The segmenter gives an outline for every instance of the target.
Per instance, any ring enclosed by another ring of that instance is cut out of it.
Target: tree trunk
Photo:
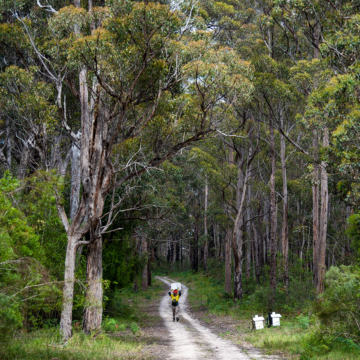
[[[21,180],[25,178],[27,174],[27,167],[30,156],[29,141],[25,142],[24,142],[21,154],[20,162],[17,176],[19,180]]]
[[[256,281],[259,285],[260,281],[260,275],[259,252],[259,244],[258,237],[255,225],[253,222],[254,249],[254,255],[255,263],[254,262],[255,269],[255,273]]]
[[[238,254],[234,255],[234,263],[235,267],[234,272],[234,300],[238,300],[242,299],[243,295],[242,290],[242,261],[243,263],[242,251],[239,251]]]
[[[195,216],[194,233],[194,237],[193,256],[193,270],[196,272],[198,272],[198,240],[199,236],[198,229],[198,216]]]
[[[142,278],[141,287],[142,291],[146,291],[148,287],[148,259],[149,261],[148,252],[147,241],[146,236],[143,236],[142,239],[142,255],[147,258],[146,259],[144,262],[145,265],[144,265],[142,273]]]
[[[73,297],[74,293],[75,271],[76,249],[76,241],[78,240],[72,237],[68,237],[68,242],[66,254],[65,265],[64,283],[63,292],[63,299],[61,316],[60,323],[60,334],[66,342],[72,335],[72,319]]]
[[[204,249],[204,270],[206,274],[207,272],[207,267],[208,249],[208,241],[207,237],[208,233],[207,224],[207,216],[208,198],[208,187],[207,180],[206,178],[205,189],[205,206],[204,225],[204,234],[205,238]]]
[[[269,227],[270,221],[270,216],[269,209],[270,205],[268,201],[266,201],[265,204],[265,213],[266,215],[264,217],[266,229],[266,233],[264,239],[264,264],[270,264],[269,257],[269,247],[270,229],[270,225]]]
[[[71,150],[72,151],[71,170],[71,181],[70,204],[70,219],[73,221],[78,210],[80,198],[81,177],[80,156],[80,150],[74,143]]]
[[[231,231],[228,227],[228,229],[226,229],[225,244],[225,292],[230,293],[231,293]]]
[[[9,169],[11,169],[12,146],[11,143],[11,127],[9,119],[7,119],[6,122],[6,135],[7,139],[6,144],[6,158]]]
[[[167,243],[167,262],[169,265],[171,258],[171,252],[170,243],[170,239]]]
[[[148,282],[148,286],[151,286],[152,284],[152,276],[151,265],[154,259],[154,249],[152,248],[151,252],[151,256],[149,256],[148,263],[147,262],[148,270],[148,274],[147,272],[148,277],[147,282]]]
[[[318,160],[318,136],[316,130],[314,130],[313,135],[313,143],[315,163],[314,162],[313,183],[312,187],[313,201],[313,269],[314,281],[316,288],[318,285],[318,264],[319,232],[319,186],[318,182],[319,176],[319,166],[317,162]]]
[[[277,230],[276,207],[275,180],[275,142],[274,129],[272,120],[270,120],[270,153],[271,165],[270,188],[270,284],[271,294],[269,300],[269,311],[272,311],[275,301],[275,292],[277,283],[276,274],[276,263],[277,241]]]
[[[242,251],[243,243],[243,233],[242,228],[243,222],[244,202],[246,194],[247,185],[249,172],[248,168],[244,178],[241,167],[239,171],[237,187],[237,214],[234,225],[232,244],[234,256],[234,300],[242,299],[242,269],[243,255]],[[238,163],[243,163],[240,159]]]
[[[286,145],[285,138],[281,133],[280,137],[281,151],[281,161],[283,184],[283,212],[282,235],[282,247],[284,271],[284,281],[286,289],[290,288],[289,287],[289,264],[288,253],[289,255],[288,248],[288,195],[287,180],[286,157]],[[282,129],[284,129],[282,112],[281,115],[281,125]]]
[[[251,197],[251,188],[249,184],[248,187],[248,199],[247,204],[248,202],[248,207],[246,217],[247,224],[246,222],[247,233],[246,248],[245,246],[246,252],[246,279],[250,279],[251,263],[251,249],[252,245],[251,238],[251,223],[250,225],[251,211],[250,205]]]
[[[328,190],[328,182],[327,165],[326,161],[321,161],[321,208],[320,227],[319,248],[318,255],[319,253],[318,262],[318,277],[317,292],[321,294],[324,290],[325,261],[326,251],[327,226],[328,216],[328,201],[329,197]],[[323,145],[326,149],[329,145],[329,132],[328,128],[324,128]]]
[[[102,318],[102,304],[103,298],[102,275],[103,270],[102,267],[102,238],[100,237],[87,246],[87,287],[82,327],[84,334],[90,334],[101,329]]]
[[[177,264],[180,260],[180,251],[179,240],[178,236],[176,236],[175,251],[175,260]]]
[[[180,250],[180,266],[182,269],[183,265],[183,251],[182,247],[183,249],[183,244],[182,235],[181,235]]]

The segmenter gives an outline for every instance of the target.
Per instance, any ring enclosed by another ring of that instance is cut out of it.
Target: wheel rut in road
[[[186,286],[182,283],[182,294],[180,302],[180,322],[173,322],[171,306],[168,295],[164,296],[161,301],[159,310],[162,317],[169,332],[173,345],[174,350],[169,356],[170,359],[177,360],[212,359],[225,360],[241,360],[264,359],[279,359],[276,357],[263,356],[258,353],[249,355],[244,352],[229,341],[221,338],[199,323],[199,321],[190,316],[187,310],[187,296],[188,290]],[[156,277],[170,287],[170,282],[176,282],[166,277]]]

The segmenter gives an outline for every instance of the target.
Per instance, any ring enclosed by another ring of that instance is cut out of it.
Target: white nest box
[[[181,291],[181,283],[171,283],[171,291],[176,290]]]
[[[275,326],[280,326],[280,318],[283,317],[279,314],[274,313],[276,312],[272,312],[271,316],[272,320],[272,325]]]
[[[255,329],[256,330],[263,329],[264,327],[264,317],[259,317],[258,315],[255,315],[254,319],[253,317],[253,325]]]

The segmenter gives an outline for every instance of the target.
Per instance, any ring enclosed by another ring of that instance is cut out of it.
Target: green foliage
[[[350,266],[342,266],[338,267],[332,266],[325,276],[326,289],[322,297],[315,303],[315,307],[317,314],[323,325],[326,326],[328,333],[336,335],[346,334],[346,337],[352,339],[360,344],[360,330],[357,324],[360,322],[359,308],[360,290],[360,274],[358,269]]]
[[[299,325],[304,329],[307,329],[309,326],[310,321],[309,316],[301,314],[300,315],[296,317],[296,321],[297,320]]]
[[[133,334],[136,334],[140,331],[140,327],[134,322],[132,322],[130,326],[131,330]]]
[[[40,183],[39,178],[29,179],[26,196],[22,191],[21,184],[7,173],[0,180],[0,211],[2,215],[0,219],[0,262],[2,270],[0,274],[1,318],[0,332],[8,332],[18,328],[22,324],[35,327],[41,326],[50,319],[60,310],[61,291],[53,276],[60,276],[62,268],[62,261],[61,252],[56,253],[54,245],[60,240],[64,232],[61,228],[55,208],[54,198],[49,195],[49,189],[53,184],[48,176],[47,182]]]
[[[360,214],[352,214],[348,219],[348,226],[349,224],[347,231],[349,235],[352,239],[353,241],[354,247],[358,252],[359,254],[360,250]]]
[[[106,331],[107,332],[122,332],[126,330],[126,325],[124,324],[119,324],[118,320],[117,320],[113,318],[105,318],[103,321],[102,326],[102,330]]]
[[[304,336],[301,342],[301,349],[302,347],[301,355],[301,359],[306,360],[315,359],[320,355],[325,354],[329,352],[331,348],[331,339],[323,334],[323,332],[318,329],[315,329],[310,332]]]
[[[20,310],[19,304],[15,303],[13,299],[5,294],[0,293],[0,333],[3,337],[11,334],[13,330],[20,329],[23,323],[23,317]]]

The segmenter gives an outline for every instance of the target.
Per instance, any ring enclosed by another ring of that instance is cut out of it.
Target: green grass
[[[114,292],[115,298],[110,300],[111,308],[104,312],[102,333],[96,336],[85,336],[81,330],[81,319],[73,319],[73,337],[69,340],[67,345],[63,347],[59,332],[59,327],[35,330],[28,333],[20,332],[10,339],[0,341],[0,360],[7,360],[75,360],[146,359],[147,357],[142,351],[146,344],[146,340],[143,336],[142,328],[156,320],[146,313],[146,307],[150,301],[157,301],[163,293],[163,283],[154,279],[152,288],[145,292],[134,292],[129,288]]]
[[[119,337],[102,334],[94,339],[90,336],[84,336],[81,332],[75,333],[66,346],[60,345],[58,330],[38,330],[25,335],[18,336],[10,341],[0,345],[0,359],[19,360],[57,359],[66,360],[105,360],[127,358],[137,359],[144,345],[141,341],[137,341],[130,338]]]

